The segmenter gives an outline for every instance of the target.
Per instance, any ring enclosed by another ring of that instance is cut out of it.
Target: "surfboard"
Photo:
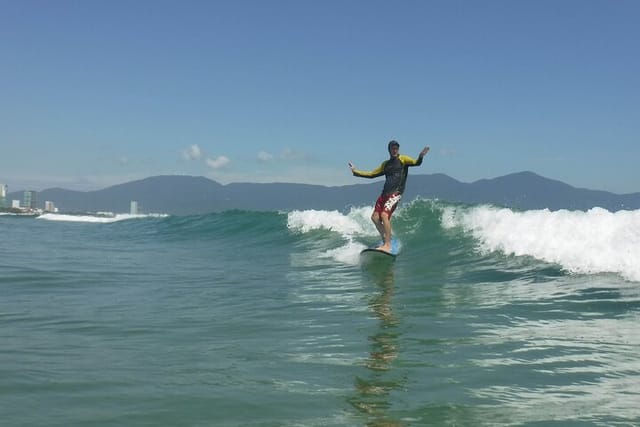
[[[367,256],[367,257],[371,256],[375,256],[390,257],[394,258],[400,253],[401,247],[401,243],[396,237],[392,237],[391,242],[391,251],[389,252],[384,251],[375,249],[383,243],[379,241],[376,245],[365,249],[360,252],[361,257]]]

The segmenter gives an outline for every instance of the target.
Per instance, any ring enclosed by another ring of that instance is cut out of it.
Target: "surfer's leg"
[[[372,214],[371,219],[380,235],[381,239],[384,240],[384,226],[381,219],[380,214],[379,212],[374,211]]]
[[[371,216],[371,219],[375,226],[382,240],[384,240],[384,226],[381,217],[381,215],[384,209],[384,204],[386,201],[386,199],[382,194],[376,201],[373,212]]]
[[[377,248],[377,249],[389,252],[391,251],[391,238],[392,232],[391,225],[390,216],[387,212],[383,212],[379,214],[382,231],[383,244]]]

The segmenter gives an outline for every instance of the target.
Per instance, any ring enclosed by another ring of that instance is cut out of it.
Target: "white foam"
[[[152,217],[166,217],[166,214],[125,214],[103,215],[93,215],[89,214],[81,215],[59,214],[53,213],[47,213],[36,217],[39,219],[54,221],[80,222],[91,223],[111,223],[119,221]]]
[[[571,272],[587,274],[610,272],[618,273],[628,280],[640,281],[640,210],[611,212],[601,208],[594,208],[586,212],[562,210],[558,211],[538,210],[516,212],[509,209],[485,206],[470,208],[444,208],[441,223],[444,228],[461,227],[479,240],[481,249],[485,251],[499,251],[517,256],[528,255],[549,262],[556,263]]]
[[[323,229],[336,232],[345,237],[352,237],[358,235],[376,235],[371,233],[376,230],[371,226],[370,219],[371,208],[364,207],[362,208],[352,208],[347,214],[343,214],[337,211],[311,210],[297,211],[293,211],[288,214],[288,221],[287,225],[290,230],[302,233],[307,233],[316,230]]]
[[[329,249],[318,256],[324,258],[330,258],[342,263],[352,265],[357,265],[359,261],[359,253],[367,246],[354,240],[359,237],[366,237],[377,236],[377,232],[371,223],[370,218],[372,207],[362,207],[360,208],[353,208],[346,214],[335,211],[313,210],[293,211],[288,214],[287,227],[294,232],[304,234],[319,230],[327,230],[337,233],[346,241],[344,245],[337,248]]]
[[[366,245],[353,241],[349,241],[343,246],[325,251],[321,256],[324,257],[333,259],[341,263],[351,265],[358,265],[360,261],[360,252],[367,247]]]

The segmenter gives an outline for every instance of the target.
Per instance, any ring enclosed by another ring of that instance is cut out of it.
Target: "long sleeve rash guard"
[[[422,164],[423,157],[418,157],[417,160],[405,155],[399,155],[383,162],[375,169],[369,172],[357,170],[352,171],[354,176],[369,178],[374,178],[384,175],[386,179],[381,195],[386,195],[396,193],[402,194],[404,191],[408,174],[408,168],[414,166],[418,166]]]

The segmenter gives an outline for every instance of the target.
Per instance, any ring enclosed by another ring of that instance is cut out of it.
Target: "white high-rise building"
[[[8,191],[8,186],[5,184],[0,184],[0,208],[2,208],[6,207],[6,198]]]
[[[136,201],[131,201],[130,204],[130,214],[133,215],[137,215],[138,213],[138,202]]]
[[[47,212],[56,212],[57,210],[55,207],[54,202],[50,201],[45,201],[45,205],[44,210]]]

